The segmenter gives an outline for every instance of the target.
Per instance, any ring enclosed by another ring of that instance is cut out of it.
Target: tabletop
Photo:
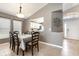
[[[26,46],[25,46],[28,40],[29,42],[32,38],[31,39],[32,35],[30,34],[23,34],[18,36],[19,37],[21,44],[20,42],[20,47],[22,50],[26,50],[25,49]]]

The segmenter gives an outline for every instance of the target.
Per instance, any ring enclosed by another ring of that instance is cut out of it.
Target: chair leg
[[[39,53],[39,44],[37,42],[37,49]]]
[[[15,51],[15,44],[16,43],[12,42],[12,50]]]
[[[12,49],[13,51],[13,47],[14,47],[12,43]]]
[[[19,52],[19,46],[17,46],[17,56]]]
[[[32,56],[34,55],[33,52],[33,45],[32,48],[31,46]]]
[[[15,44],[13,44],[13,50],[15,53]]]
[[[11,47],[11,39],[10,41],[10,49]]]
[[[27,52],[27,48],[28,48],[26,44],[26,50]]]
[[[12,44],[11,42],[10,47],[12,50]]]
[[[12,50],[14,50],[14,44],[12,42]]]
[[[24,51],[22,49],[22,54],[24,57]]]

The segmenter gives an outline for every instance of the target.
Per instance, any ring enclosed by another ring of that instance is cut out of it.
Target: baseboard
[[[4,38],[6,39],[0,39],[0,44],[4,43],[9,42],[9,38]]]
[[[79,40],[79,39],[73,38],[64,38],[66,39],[75,40]]]
[[[45,42],[39,41],[39,43],[45,44],[51,46],[59,48],[63,48],[64,47],[52,44]]]

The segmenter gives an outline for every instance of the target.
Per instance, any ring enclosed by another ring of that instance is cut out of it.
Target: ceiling
[[[46,3],[22,3],[22,12],[25,16],[25,18],[26,18],[32,15],[40,9],[46,5],[48,4]],[[2,12],[12,15],[16,16],[17,12],[18,14],[20,4],[16,3],[0,3],[0,12]]]
[[[67,11],[67,10],[72,8],[73,7],[77,6],[79,3],[63,3],[63,11]]]

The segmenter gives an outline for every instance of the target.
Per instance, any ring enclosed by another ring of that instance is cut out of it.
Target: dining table
[[[18,35],[20,42],[20,48],[23,50],[27,49],[26,48],[26,44],[27,42],[32,40],[32,35],[30,34],[22,34]]]

